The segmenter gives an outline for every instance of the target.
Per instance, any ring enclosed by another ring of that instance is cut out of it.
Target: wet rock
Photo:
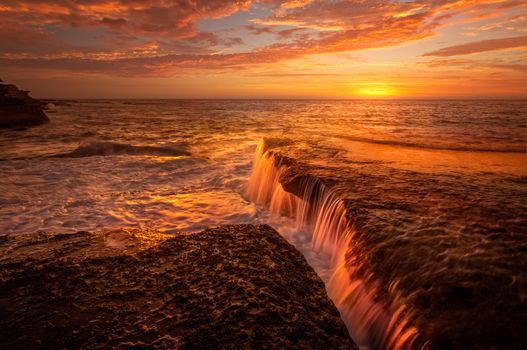
[[[361,278],[377,289],[377,299],[390,306],[395,300],[404,300],[409,322],[420,331],[419,343],[428,343],[428,349],[527,349],[527,333],[522,330],[527,321],[527,237],[527,208],[525,201],[527,190],[522,177],[498,177],[467,174],[461,179],[451,174],[431,174],[396,168],[378,163],[359,163],[342,160],[325,162],[300,147],[275,147],[273,143],[269,148],[277,168],[283,166],[279,182],[284,190],[300,198],[305,198],[306,188],[310,192],[309,200],[316,204],[324,186],[344,203],[346,218],[353,231],[353,240],[345,257],[347,266],[353,266],[351,279]]]
[[[323,283],[301,255],[268,225],[234,225],[205,230],[199,233],[168,235],[153,231],[123,230],[101,233],[80,232],[72,235],[41,234],[32,236],[10,237],[0,242],[0,347],[16,349],[29,348],[121,348],[125,347],[154,348],[241,348],[356,349],[336,309],[327,296]]]
[[[50,121],[42,109],[42,104],[37,100],[30,97],[28,91],[20,90],[14,85],[3,84],[1,79],[0,82],[0,128],[7,128],[39,125]]]

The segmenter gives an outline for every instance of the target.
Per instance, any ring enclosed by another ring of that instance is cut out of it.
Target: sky
[[[292,0],[288,1],[268,0],[154,0],[150,1],[128,0],[0,0],[0,78],[32,93],[36,98],[527,98],[527,0],[415,0]]]

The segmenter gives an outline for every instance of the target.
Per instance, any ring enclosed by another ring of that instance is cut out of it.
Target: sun
[[[398,95],[398,91],[394,87],[387,84],[381,83],[374,83],[370,84],[365,84],[355,89],[355,94],[366,97],[387,97],[394,96]]]

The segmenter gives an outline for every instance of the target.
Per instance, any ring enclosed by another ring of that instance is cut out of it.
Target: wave
[[[423,149],[436,150],[458,151],[471,152],[485,152],[508,153],[525,153],[527,149],[524,147],[505,146],[501,147],[492,147],[472,145],[437,145],[425,144],[414,142],[409,142],[394,140],[385,140],[373,139],[357,136],[339,135],[335,137],[352,141],[393,146]]]
[[[129,155],[140,156],[145,155],[175,157],[182,156],[189,156],[192,154],[188,151],[169,146],[138,146],[129,144],[112,142],[92,141],[83,143],[71,152],[55,155],[50,157],[57,158],[75,158],[95,156]]]

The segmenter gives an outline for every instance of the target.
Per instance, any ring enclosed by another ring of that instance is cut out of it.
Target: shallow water
[[[495,338],[506,335],[510,324],[525,321],[526,294],[527,170],[526,135],[527,101],[139,101],[127,101],[55,101],[48,111],[51,124],[24,130],[0,130],[0,232],[10,234],[21,234],[40,230],[62,232],[129,227],[155,228],[169,232],[180,230],[196,231],[207,227],[231,223],[270,223],[302,251],[326,282],[344,284],[351,266],[367,286],[375,285],[375,294],[370,298],[382,308],[400,298],[419,314],[404,316],[422,335],[423,341],[460,349],[464,332],[469,340],[486,331],[489,344],[499,344]],[[336,262],[331,260],[331,250],[348,251],[349,242],[313,251],[314,240],[312,227],[302,227],[295,215],[276,216],[278,204],[259,202],[246,191],[256,147],[261,138],[266,137],[274,150],[305,165],[304,171],[325,182],[353,218],[355,245],[353,253],[336,255],[347,268],[340,280],[335,279]],[[461,319],[485,309],[471,327],[458,327],[452,320]],[[374,336],[365,336],[362,347],[394,348],[393,343],[377,343]],[[504,326],[486,325],[489,316],[502,317],[511,316]],[[497,297],[495,304],[490,303],[489,294]]]

